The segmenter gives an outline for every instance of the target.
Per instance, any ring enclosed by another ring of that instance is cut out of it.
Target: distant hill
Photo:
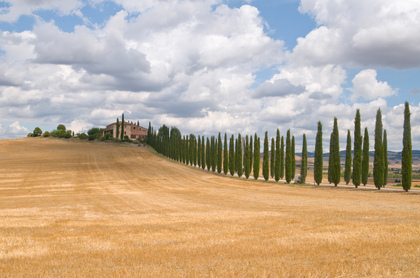
[[[402,153],[403,152],[398,152],[388,151],[388,160],[390,167],[399,168],[401,167]],[[413,155],[413,168],[420,168],[420,150],[414,150],[412,151]],[[343,165],[345,161],[346,152],[345,150],[341,151],[340,150],[341,161]],[[370,162],[373,163],[374,151],[370,151],[369,153],[370,157]],[[323,155],[324,161],[328,162],[329,154],[330,153],[324,153]],[[308,152],[308,158],[314,158],[314,153],[312,152]],[[301,157],[301,153],[296,153],[296,157],[297,156]],[[352,152],[352,158],[353,156],[353,150]]]

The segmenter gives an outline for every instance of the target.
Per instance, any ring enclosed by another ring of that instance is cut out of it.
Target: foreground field
[[[34,139],[0,140],[0,272],[2,277],[48,276],[71,277],[283,277],[420,277],[420,195],[414,191],[409,193],[320,186],[289,186],[282,184],[244,181],[215,175],[165,160],[154,155],[144,148],[85,142],[81,143],[38,138]]]

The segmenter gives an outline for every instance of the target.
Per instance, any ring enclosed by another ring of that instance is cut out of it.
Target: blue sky
[[[324,134],[329,134],[334,116],[338,118],[342,149],[347,130],[353,131],[353,122],[356,109],[361,109],[362,124],[373,134],[376,111],[380,108],[384,116],[384,126],[388,132],[389,149],[401,150],[403,103],[409,101],[412,114],[413,147],[420,150],[420,77],[420,3],[412,0],[394,1],[388,0],[356,1],[317,0],[251,1],[229,0],[178,1],[149,0],[145,1],[125,0],[106,1],[60,0],[39,1],[17,0],[0,1],[0,138],[22,137],[39,125],[44,130],[53,130],[60,122],[77,132],[83,132],[94,126],[104,126],[124,113],[128,119],[141,122],[145,127],[150,120],[155,127],[165,124],[179,127],[181,132],[210,135],[220,132],[248,134],[268,132],[273,137],[278,127],[284,133],[290,128],[299,143],[303,133],[307,134],[309,147],[313,146],[318,119],[324,124]]]

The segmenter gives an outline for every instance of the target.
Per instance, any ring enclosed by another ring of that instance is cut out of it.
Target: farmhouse
[[[128,122],[124,122],[124,136],[128,136],[131,140],[140,139],[145,139],[147,135],[147,128],[145,128],[137,124]],[[107,126],[102,135],[109,134],[111,134],[113,138],[121,138],[122,122],[119,123],[119,130],[117,135],[117,124],[116,122]]]

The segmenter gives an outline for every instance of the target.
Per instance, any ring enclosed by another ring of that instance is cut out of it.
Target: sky
[[[363,130],[367,126],[373,150],[376,110],[381,109],[389,150],[401,151],[402,145],[404,102],[410,103],[413,149],[420,149],[420,0],[348,0],[247,0],[50,0],[0,0],[0,139],[24,137],[36,127],[50,131],[62,124],[77,133],[84,132],[93,127],[104,127],[124,115],[126,120],[138,122],[146,128],[150,120],[155,130],[164,124],[178,127],[183,134],[215,135],[219,132],[231,134],[254,134],[274,136],[278,127],[282,136],[289,128],[295,137],[298,153],[304,132],[308,138],[308,151],[313,151],[318,120],[323,124],[324,151],[327,151],[329,136],[332,131],[334,116],[338,119],[341,149],[345,149],[347,130],[353,135],[356,110],[360,109]]]

